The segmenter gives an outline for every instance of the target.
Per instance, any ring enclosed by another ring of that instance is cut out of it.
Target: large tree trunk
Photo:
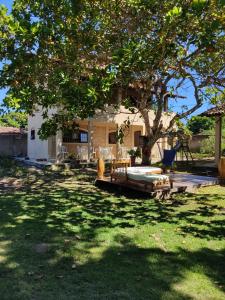
[[[149,112],[149,108],[146,108],[147,103],[147,99],[141,101],[141,104],[143,104],[143,108],[139,110],[143,118],[145,126],[145,130],[146,136],[144,140],[142,152],[142,164],[145,165],[150,165],[151,163],[151,159],[152,149],[155,144],[160,136],[161,131],[163,126],[163,124],[161,120],[162,112],[162,106],[163,102],[161,101],[158,109],[156,113],[155,114],[155,120],[154,118],[153,123],[151,126]]]
[[[142,165],[151,165],[151,159],[152,149],[154,145],[154,144],[151,143],[149,138],[147,137],[144,139],[144,143],[142,149]]]
[[[150,122],[148,110],[142,110],[141,113],[144,120],[146,132],[146,136],[145,136],[142,148],[142,164],[145,165],[151,165],[151,159],[152,149],[155,143],[156,142],[154,133],[150,124]]]

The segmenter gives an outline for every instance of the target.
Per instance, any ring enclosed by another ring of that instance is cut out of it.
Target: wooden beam
[[[90,161],[92,157],[93,151],[93,124],[91,119],[89,117],[88,122],[88,161]]]
[[[116,159],[119,159],[119,152],[120,144],[118,140],[116,142]],[[118,134],[119,127],[118,123],[117,125],[116,123],[116,131]]]

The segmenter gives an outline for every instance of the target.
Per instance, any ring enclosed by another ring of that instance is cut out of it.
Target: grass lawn
[[[47,299],[141,299],[174,300],[179,299],[192,300],[225,299],[225,187],[210,187],[202,189],[195,195],[179,195],[170,200],[162,201],[151,199],[143,195],[131,193],[123,195],[99,189],[93,185],[94,176],[80,171],[65,174],[22,168],[9,161],[0,161],[0,300]]]

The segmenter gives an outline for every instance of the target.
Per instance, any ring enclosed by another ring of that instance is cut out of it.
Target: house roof
[[[209,117],[216,116],[225,116],[225,104],[221,104],[221,105],[216,106],[202,113],[201,116],[205,116]]]
[[[20,128],[12,127],[0,127],[0,135],[16,135],[21,134],[23,133]]]

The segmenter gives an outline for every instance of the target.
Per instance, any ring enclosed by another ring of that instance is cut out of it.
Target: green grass
[[[174,300],[179,299],[192,300],[225,299],[225,187],[211,187],[202,189],[195,195],[182,194],[171,199],[162,201],[151,199],[145,196],[132,193],[120,194],[101,190],[93,185],[94,174],[90,172],[78,171],[71,173],[52,173],[48,171],[37,171],[20,167],[9,161],[3,164],[0,160],[0,237],[0,300],[33,299],[141,299]],[[47,243],[47,251],[43,253],[37,252],[36,248],[39,243]],[[9,178],[8,186],[4,187],[1,180]]]

